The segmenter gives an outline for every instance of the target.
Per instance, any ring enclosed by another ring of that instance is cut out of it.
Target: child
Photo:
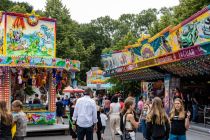
[[[63,125],[64,123],[63,117],[64,109],[64,105],[62,101],[61,102],[60,97],[57,97],[56,108],[56,112],[57,122],[58,125],[60,119],[61,120]]]
[[[12,127],[13,117],[11,113],[11,112],[8,111],[7,106],[5,101],[0,101],[0,139],[3,140],[12,140],[12,136],[11,129]]]
[[[16,125],[16,131],[15,138],[13,139],[18,140],[24,140],[24,138],[26,135],[27,119],[26,114],[22,111],[23,105],[21,101],[19,100],[15,100],[12,104],[12,108],[15,113],[13,119],[13,123],[17,124]]]
[[[103,140],[104,138],[104,134],[106,126],[106,122],[108,119],[106,115],[105,114],[104,109],[101,109],[101,113],[100,116],[102,124],[102,129],[101,134],[102,132],[101,136]]]

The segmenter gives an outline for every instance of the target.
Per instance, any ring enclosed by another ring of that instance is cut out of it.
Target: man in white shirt
[[[75,107],[72,119],[73,119],[73,125],[76,125],[77,123],[77,132],[78,140],[84,140],[84,136],[86,135],[86,140],[93,140],[93,130],[96,129],[97,125],[97,111],[96,104],[94,100],[90,98],[91,94],[93,94],[93,91],[89,88],[85,90],[85,92],[84,97],[78,99],[76,104]]]

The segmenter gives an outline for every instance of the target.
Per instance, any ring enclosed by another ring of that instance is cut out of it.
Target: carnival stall
[[[172,89],[180,86],[180,82],[179,78],[192,76],[197,75],[209,75],[210,65],[210,6],[208,6],[193,15],[176,26],[174,27],[170,26],[166,28],[157,34],[152,37],[148,35],[142,35],[136,44],[132,45],[126,46],[124,50],[117,51],[110,53],[102,55],[102,62],[104,66],[105,72],[105,76],[110,76],[115,77],[121,80],[142,80],[143,83],[162,79],[164,80],[165,95],[164,100],[167,112],[171,106],[172,99]],[[142,85],[150,85],[148,82]]]
[[[99,90],[100,89],[107,89],[112,87],[112,84],[108,82],[109,78],[108,77],[104,77],[104,71],[103,71],[98,67],[92,67],[91,70],[86,73],[87,77],[86,81],[87,85],[87,87],[91,87],[90,88]]]
[[[5,100],[8,104],[8,106],[11,106],[11,102],[18,99],[22,101],[24,105],[24,110],[28,116],[29,124],[55,124],[55,111],[56,93],[61,92],[63,88],[69,85],[70,77],[70,73],[74,73],[79,71],[80,67],[80,62],[76,60],[73,60],[56,58],[56,20],[48,18],[40,17],[34,13],[30,14],[22,14],[16,13],[0,12],[0,82],[0,100]]]

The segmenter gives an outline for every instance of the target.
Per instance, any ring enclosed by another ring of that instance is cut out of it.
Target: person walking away
[[[193,108],[192,115],[192,120],[193,122],[197,122],[198,120],[198,103],[199,105],[198,100],[198,90],[197,88],[194,94],[193,92],[192,99],[192,110]]]
[[[60,119],[62,123],[63,124],[64,124],[63,115],[64,109],[64,105],[60,98],[61,97],[57,97],[56,108],[56,112],[57,124],[59,124]]]
[[[109,99],[107,98],[109,97],[106,97],[104,103],[104,111],[106,115],[110,110],[110,105],[111,103]]]
[[[143,134],[143,138],[146,139],[146,117],[150,110],[150,101],[146,101],[143,108],[140,116],[140,121],[139,119],[141,129]]]
[[[72,119],[73,119],[73,124],[74,130],[76,129],[75,126],[77,123],[77,132],[78,140],[84,140],[85,135],[86,136],[86,140],[93,140],[93,131],[97,129],[97,111],[96,104],[94,100],[89,97],[92,96],[93,92],[90,88],[88,88],[85,90],[84,97],[78,99],[76,104],[75,107]]]
[[[101,109],[101,114],[100,115],[102,126],[101,134],[102,140],[104,140],[104,134],[106,126],[106,122],[108,119],[107,115],[105,114],[104,109]]]
[[[12,140],[12,135],[11,128],[12,130],[13,117],[11,113],[11,112],[8,111],[6,102],[4,101],[0,101],[0,140]]]
[[[119,99],[120,103],[119,101],[120,105],[121,111],[124,107],[124,105],[123,98],[121,98]]]
[[[101,140],[101,136],[102,124],[100,116],[100,112],[99,99],[97,98],[95,99],[97,111],[97,117],[98,121],[97,124],[97,128],[96,132],[98,140]]]
[[[16,133],[14,139],[15,140],[24,140],[24,138],[26,135],[27,122],[28,122],[26,115],[23,111],[22,108],[23,110],[23,105],[21,101],[19,100],[15,100],[12,104],[12,110],[14,111],[13,122],[15,125],[16,123]]]
[[[110,110],[108,114],[110,118],[110,126],[112,138],[112,140],[115,140],[115,134],[123,135],[122,134],[122,133],[120,129],[120,111],[121,111],[120,107],[120,103],[118,101],[118,97],[114,96],[112,99],[112,103],[110,105]]]
[[[70,101],[68,95],[66,95],[64,101],[63,99],[64,109],[64,116],[66,116],[66,112],[69,111],[69,106],[70,102],[68,101]]]
[[[184,105],[181,99],[177,98],[176,98],[174,102],[173,107],[170,113],[170,117],[171,129],[170,133],[169,140],[186,140],[186,130],[190,129],[189,128],[189,124],[190,112],[185,113]]]
[[[168,140],[169,137],[170,127],[169,121],[164,108],[163,107],[162,101],[159,97],[155,97],[152,102],[152,106],[146,118],[146,139],[149,140]]]
[[[71,107],[69,104],[70,108],[70,120],[72,123],[73,120],[72,119],[74,111],[74,110],[76,103],[77,100],[75,98],[72,102],[72,103]],[[74,131],[71,125],[70,127],[70,135],[72,136],[72,140],[76,140],[77,136],[75,129]]]
[[[135,108],[135,104],[133,99],[128,99],[125,101],[125,105],[122,111],[123,115],[124,113],[123,120],[124,126],[124,130],[123,134],[125,134],[126,130],[128,132],[132,140],[135,140],[135,129],[138,128],[139,124],[139,122],[135,121],[134,113],[133,113]]]

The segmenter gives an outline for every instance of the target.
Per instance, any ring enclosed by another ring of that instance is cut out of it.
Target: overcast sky
[[[99,17],[109,15],[111,18],[116,19],[121,15],[123,14],[132,13],[136,14],[145,9],[151,8],[155,8],[159,9],[162,7],[169,7],[174,6],[179,4],[179,0],[61,0],[64,5],[69,9],[71,16],[72,19],[77,21],[80,23],[87,23],[91,21],[93,19],[95,19]],[[27,2],[33,6],[35,10],[40,9],[44,10],[45,4],[46,4],[46,0],[11,0],[14,1]]]

